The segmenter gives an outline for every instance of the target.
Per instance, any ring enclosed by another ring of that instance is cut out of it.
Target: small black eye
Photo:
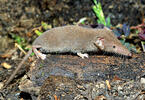
[[[113,46],[114,49],[116,46]]]

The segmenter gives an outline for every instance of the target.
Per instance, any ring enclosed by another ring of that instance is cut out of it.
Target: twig
[[[25,55],[27,54],[21,47],[19,44],[15,43],[15,46],[21,50]]]

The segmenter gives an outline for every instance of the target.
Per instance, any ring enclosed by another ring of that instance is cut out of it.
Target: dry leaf
[[[109,90],[111,90],[111,86],[109,81],[107,80],[106,79],[106,84]]]
[[[4,68],[9,69],[12,67],[12,66],[5,62],[1,64]]]
[[[122,80],[117,76],[115,75],[113,79],[113,81],[120,80]]]
[[[55,100],[60,100],[55,94],[54,96]]]

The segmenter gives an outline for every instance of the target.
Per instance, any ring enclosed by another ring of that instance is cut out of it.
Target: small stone
[[[142,83],[140,84],[145,84],[145,78],[141,78],[140,82]]]
[[[4,83],[2,82],[0,82],[0,89],[2,89],[4,85]]]
[[[118,90],[121,90],[124,89],[120,86],[118,86]]]
[[[105,88],[105,84],[101,83],[103,84],[100,84],[100,88]]]

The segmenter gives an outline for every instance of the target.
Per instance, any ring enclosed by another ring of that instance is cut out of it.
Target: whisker
[[[117,53],[116,52],[117,57],[119,57],[121,56]]]
[[[123,54],[121,58],[124,60],[124,56]]]
[[[117,56],[118,58],[118,54],[116,53],[114,53],[116,58]]]
[[[119,54],[115,52],[111,52],[103,51],[103,55],[111,55],[116,57],[120,57],[121,59],[126,60],[127,56],[125,55]]]
[[[124,56],[124,60],[126,60],[127,57]]]
[[[115,53],[118,58],[120,56],[116,53]]]
[[[105,55],[108,55],[108,52],[105,51]]]
[[[107,52],[103,51],[103,55],[107,54],[105,53]]]
[[[123,59],[123,55],[119,55],[121,56],[121,59]]]
[[[116,53],[116,56],[119,57],[121,56]]]
[[[115,53],[112,55],[116,57],[116,54]]]

